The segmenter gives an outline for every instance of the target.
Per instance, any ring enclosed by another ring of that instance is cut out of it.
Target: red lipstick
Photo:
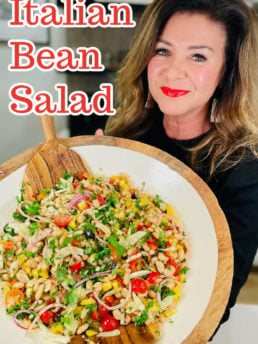
[[[170,97],[180,97],[185,95],[189,93],[189,91],[188,90],[172,89],[168,87],[161,87],[162,92],[167,96]]]

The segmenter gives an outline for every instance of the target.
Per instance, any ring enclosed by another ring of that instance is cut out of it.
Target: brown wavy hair
[[[210,177],[217,168],[228,169],[247,156],[257,157],[258,136],[257,105],[255,92],[257,96],[257,36],[257,18],[248,6],[241,0],[154,0],[146,9],[142,17],[131,48],[122,65],[117,78],[117,114],[108,119],[105,131],[107,135],[117,136],[136,139],[149,129],[154,118],[160,111],[156,103],[152,109],[145,109],[145,103],[148,95],[147,66],[154,53],[155,45],[167,22],[172,15],[178,12],[185,13],[199,13],[207,15],[212,19],[223,24],[226,28],[227,40],[225,51],[224,73],[221,81],[210,100],[209,113],[213,107],[212,114],[213,120],[211,124],[212,128],[202,141],[192,149],[191,160],[193,169],[198,169],[199,163],[205,157],[210,156]]]

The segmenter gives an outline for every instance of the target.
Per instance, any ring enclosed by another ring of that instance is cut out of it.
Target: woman
[[[193,168],[208,184],[216,195],[229,223],[234,251],[234,275],[231,295],[221,323],[228,319],[230,307],[234,305],[240,289],[246,281],[257,249],[258,237],[258,203],[257,114],[254,103],[256,60],[256,44],[253,25],[249,8],[240,0],[155,0],[147,8],[141,20],[137,35],[118,75],[118,107],[117,114],[108,120],[105,133],[109,135],[131,138],[153,145],[171,154]]]

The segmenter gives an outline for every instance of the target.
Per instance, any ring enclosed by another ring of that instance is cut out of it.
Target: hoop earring
[[[154,102],[151,94],[149,90],[148,93],[147,99],[145,105],[145,109],[149,109],[153,108],[154,104]]]
[[[218,117],[217,119],[216,112],[217,102],[216,98],[214,98],[211,105],[210,116],[210,122],[213,123],[218,122]]]

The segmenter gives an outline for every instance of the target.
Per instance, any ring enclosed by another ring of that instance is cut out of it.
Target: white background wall
[[[19,82],[25,82],[33,86],[36,92],[45,90],[53,94],[56,101],[54,85],[58,83],[66,82],[66,74],[54,71],[48,72],[43,72],[36,69],[28,72],[8,72],[8,65],[11,64],[11,48],[8,47],[7,42],[2,42],[0,45],[0,103],[1,107],[0,118],[0,164],[4,162],[19,153],[32,146],[37,144],[43,140],[43,135],[41,129],[39,118],[35,115],[21,116],[16,116],[8,111],[8,105],[10,99],[8,93],[10,87]],[[48,29],[49,39],[49,45],[53,48],[57,48],[65,45],[65,29],[58,29],[53,28]],[[55,119],[57,132],[62,133],[67,129],[67,118],[63,116]]]

